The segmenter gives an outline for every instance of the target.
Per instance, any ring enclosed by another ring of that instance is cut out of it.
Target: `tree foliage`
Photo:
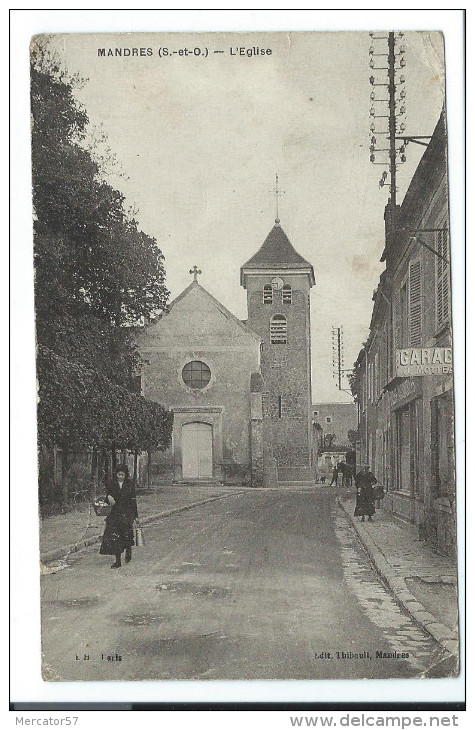
[[[111,382],[100,373],[79,363],[75,363],[57,355],[42,345],[38,346],[37,363],[39,386],[38,420],[40,443],[76,450],[92,447],[103,449],[119,448],[133,451],[150,450],[165,450],[171,443],[172,413],[161,406]]]
[[[155,239],[140,231],[136,220],[126,208],[124,196],[103,179],[100,165],[86,147],[88,120],[86,112],[74,98],[74,85],[80,81],[67,77],[46,52],[32,54],[31,77],[32,151],[32,170],[35,240],[36,304],[38,320],[51,317],[51,304],[55,313],[61,314],[64,309],[85,306],[90,316],[96,316],[114,325],[131,324],[157,310],[166,308],[168,296],[162,254]]]
[[[108,183],[105,172],[107,160],[89,149],[90,131],[87,111],[78,103],[75,93],[83,81],[67,74],[43,42],[33,39],[31,58],[32,179],[34,216],[35,309],[38,351],[37,366],[39,389],[38,422],[40,447],[57,445],[69,450],[90,447],[152,450],[167,447],[171,439],[172,415],[163,408],[131,392],[137,359],[134,343],[134,324],[158,310],[166,310],[168,298],[163,257],[155,239],[141,231],[134,216],[127,208],[123,194]]]

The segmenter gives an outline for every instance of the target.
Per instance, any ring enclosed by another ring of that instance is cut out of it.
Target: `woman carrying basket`
[[[127,465],[119,465],[116,469],[115,477],[106,490],[106,500],[112,508],[105,522],[105,529],[99,553],[105,555],[115,555],[115,562],[110,566],[114,569],[121,567],[121,554],[125,549],[125,563],[130,562],[134,543],[134,522],[138,517],[134,482],[130,478]]]
[[[368,515],[368,520],[372,521],[372,518],[375,513],[374,494],[373,486],[377,481],[376,477],[369,470],[369,464],[361,464],[361,470],[356,476],[356,503],[354,516],[360,516],[363,523]]]

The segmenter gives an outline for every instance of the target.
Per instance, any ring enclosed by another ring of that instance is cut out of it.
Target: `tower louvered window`
[[[292,302],[292,287],[290,284],[286,284],[283,286],[282,293],[282,300],[284,304],[291,304]]]
[[[266,304],[272,304],[273,300],[273,290],[271,284],[265,284],[263,288],[263,303]]]
[[[436,316],[438,328],[449,321],[450,317],[450,273],[449,262],[437,257],[436,270],[437,279],[436,294]],[[442,230],[437,232],[437,250],[439,254],[448,260],[449,256],[448,233],[446,225]]]
[[[413,347],[421,345],[422,329],[422,302],[421,279],[421,260],[415,260],[410,263],[409,272],[409,345]]]
[[[287,344],[287,321],[285,316],[277,314],[271,318],[270,323],[270,340],[271,344]]]

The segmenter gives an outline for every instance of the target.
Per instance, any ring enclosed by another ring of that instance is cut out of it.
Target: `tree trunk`
[[[134,488],[136,488],[137,484],[137,477],[138,457],[138,453],[136,450],[134,453],[134,461],[133,476],[133,480]]]
[[[89,497],[93,500],[97,497],[97,491],[99,468],[99,456],[96,447],[93,447],[91,463],[91,485]]]
[[[69,465],[70,467],[69,452],[65,449],[63,449],[62,454],[62,506],[66,507],[68,503],[69,491]]]
[[[147,488],[151,488],[151,482],[152,462],[152,455],[151,451],[147,451]]]
[[[110,454],[106,448],[102,453],[102,472],[101,477],[103,484],[104,489],[109,485],[110,481]]]
[[[47,508],[50,503],[54,501],[55,489],[55,454],[54,449],[50,449],[43,444],[38,450],[38,472],[39,478],[38,482],[39,504],[42,511]]]
[[[114,475],[115,473],[115,472],[117,465],[117,458],[115,444],[112,444],[112,471]]]

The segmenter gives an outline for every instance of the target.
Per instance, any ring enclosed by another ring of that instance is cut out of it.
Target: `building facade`
[[[333,468],[341,461],[346,461],[347,454],[354,449],[355,444],[347,436],[352,430],[356,435],[358,427],[358,416],[357,405],[353,403],[317,403],[312,405],[313,448],[313,462],[316,466],[316,478],[318,482],[324,476],[326,480],[331,477]]]
[[[245,323],[239,320],[195,280],[170,306],[169,312],[144,328],[136,340],[142,361],[141,386],[143,395],[173,410],[174,418],[172,447],[166,452],[152,454],[152,471],[156,482],[177,482],[212,481],[271,486],[275,484],[312,484],[310,336],[309,290],[314,283],[313,267],[296,252],[277,221],[261,248],[241,269],[241,283],[247,291],[248,317]]]
[[[321,426],[318,430],[324,440],[325,436],[331,434],[335,437],[333,441],[334,445],[353,446],[348,438],[349,431],[356,431],[358,427],[358,418],[357,405],[354,402],[350,403],[317,403],[312,405],[312,419],[314,427]]]
[[[453,398],[450,259],[445,118],[442,114],[401,205],[396,208],[395,236],[387,235],[382,259],[387,263],[373,296],[374,304],[369,337],[355,364],[355,387],[358,409],[360,462],[368,462],[379,480],[388,490],[386,503],[394,513],[416,524],[421,538],[429,540],[441,553],[454,555],[456,550],[455,507],[454,404]],[[391,228],[389,206],[386,212],[387,231]],[[396,366],[402,362],[415,366],[407,369]],[[435,357],[435,365],[429,365],[429,360]]]

